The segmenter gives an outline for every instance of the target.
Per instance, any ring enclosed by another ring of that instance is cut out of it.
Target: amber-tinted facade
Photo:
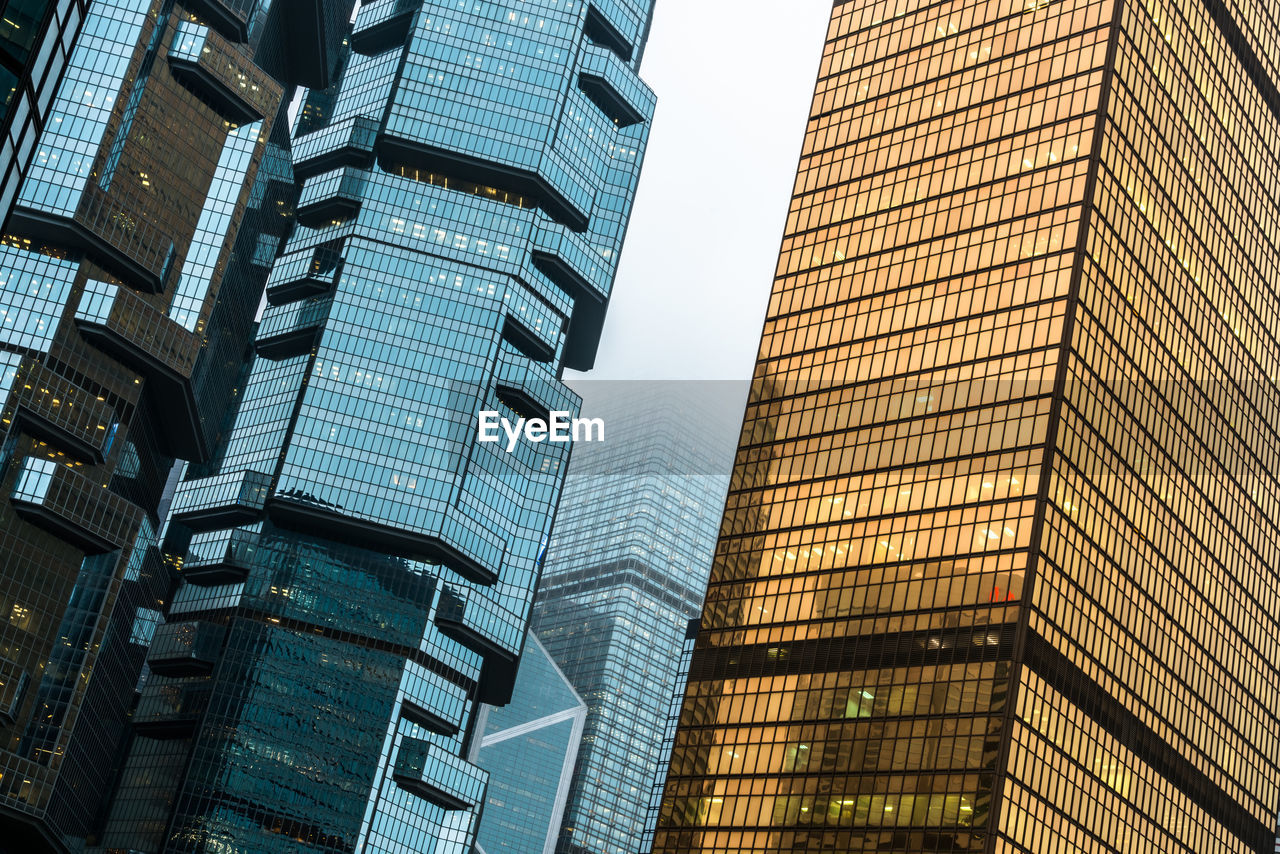
[[[1280,679],[1270,647],[1277,635],[1277,369],[1277,136],[1280,131],[1278,21],[1263,0],[858,0],[835,4],[656,838],[658,854],[794,852],[1271,852],[1280,793],[1277,744]]]

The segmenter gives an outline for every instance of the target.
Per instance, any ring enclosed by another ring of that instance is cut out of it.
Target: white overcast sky
[[[585,379],[748,379],[751,375],[832,0],[658,0],[653,28],[640,72],[659,100],[636,202],[595,368]]]

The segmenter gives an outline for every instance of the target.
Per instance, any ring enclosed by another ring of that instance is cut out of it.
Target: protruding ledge
[[[554,359],[555,353],[551,346],[540,336],[515,317],[508,315],[504,320],[502,332],[502,338],[527,357],[534,361],[541,363],[551,363]]]
[[[294,163],[294,174],[299,179],[304,179],[346,166],[368,169],[372,164],[374,148],[379,125],[375,119],[365,116],[355,116],[308,134],[296,140],[293,147]]]
[[[409,559],[442,564],[470,581],[491,586],[499,578],[497,572],[436,535],[409,531],[348,515],[342,508],[326,506],[312,497],[283,493],[273,496],[266,507],[272,521],[284,527],[400,556]]]
[[[142,510],[126,500],[69,468],[48,458],[28,457],[23,460],[11,497],[15,511],[25,519],[75,544],[90,555],[123,549],[130,546],[143,516]]]
[[[550,216],[574,231],[585,232],[590,225],[590,213],[579,208],[547,180],[538,174],[514,169],[490,161],[403,140],[384,135],[378,142],[378,156],[380,165],[389,172],[405,164],[424,170],[452,176],[464,181],[495,187],[535,199],[540,207]]]
[[[164,624],[158,628],[148,653],[147,663],[155,673],[166,676],[186,676],[206,674],[211,672],[219,657],[226,630],[224,626],[202,621],[189,621]]]
[[[161,684],[159,678],[148,682],[132,718],[133,725],[140,735],[157,739],[172,739],[187,737],[194,729],[207,706],[212,693],[212,683],[207,680],[189,681]]]
[[[594,3],[588,7],[585,24],[586,35],[594,42],[610,49],[623,61],[630,62],[634,53],[634,48],[618,27],[601,11],[598,4]]]
[[[233,527],[255,521],[262,516],[264,505],[271,486],[271,475],[250,470],[243,470],[180,483],[170,509],[173,518],[195,531],[207,531]]]
[[[422,4],[416,0],[376,0],[361,4],[351,38],[352,50],[362,55],[376,55],[397,46],[405,44],[416,12]]]
[[[151,293],[161,293],[176,256],[176,248],[170,239],[167,252],[152,251],[159,245],[160,235],[146,248],[149,259],[160,263],[149,264],[137,254],[122,249],[123,241],[117,242],[105,227],[95,230],[89,226],[80,212],[71,219],[17,206],[11,214],[7,229],[11,232],[38,241],[83,250],[92,258],[139,290]],[[86,189],[86,194],[93,194],[93,185]],[[144,227],[139,230],[148,231],[150,227]]]
[[[460,728],[458,724],[405,699],[401,705],[401,715],[406,719],[428,730],[442,735],[451,736],[457,734]]]
[[[601,47],[588,46],[583,50],[579,80],[580,88],[620,127],[626,127],[644,122],[652,115],[656,100],[651,90],[640,81],[633,69],[611,52]]]
[[[342,271],[343,259],[340,246],[324,244],[308,252],[299,252],[280,258],[274,266],[266,286],[268,302],[274,306],[294,302],[305,298],[319,296],[331,290],[335,285]]]
[[[269,307],[263,315],[255,342],[255,348],[259,354],[269,359],[278,360],[308,352],[316,338],[319,328],[327,319],[332,303],[332,299],[313,299],[300,302]]]
[[[423,799],[449,810],[475,809],[483,797],[488,778],[488,773],[428,741],[403,737],[396,756],[392,776],[399,787]]]
[[[191,583],[201,586],[215,586],[241,582],[248,578],[258,542],[258,533],[243,529],[198,534],[193,537],[180,571],[181,577]]]
[[[247,39],[249,18],[257,5],[257,0],[188,0],[188,5],[200,13],[204,19],[224,36],[236,42],[243,42]]]
[[[88,280],[74,319],[81,335],[96,348],[143,374],[147,379],[146,391],[158,404],[156,411],[164,426],[162,434],[166,449],[176,456],[191,460],[205,460],[210,452],[209,441],[199,415],[191,380],[202,346],[199,336],[187,330],[128,289],[97,280]]]

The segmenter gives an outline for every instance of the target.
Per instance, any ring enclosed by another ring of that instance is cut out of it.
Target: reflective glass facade
[[[658,755],[658,770],[651,789],[645,828],[638,851],[644,854],[653,850],[670,761],[682,711],[692,657],[700,627],[700,620],[694,618],[688,622],[678,668],[680,676],[673,691],[661,740],[661,745]]]
[[[532,634],[524,649],[511,702],[501,707],[482,705],[477,718],[469,759],[489,774],[489,786],[475,844],[475,854],[554,854],[587,712],[586,705]]]
[[[1276,134],[1280,130],[1275,17],[1265,4],[1159,0],[860,1],[835,4],[657,833],[655,852],[1255,852],[1272,851],[1278,792],[1276,627],[1276,294]]]
[[[289,165],[287,121],[277,121],[288,89],[315,74],[300,57],[289,57],[269,33],[306,4],[239,4],[95,0],[85,3],[7,3],[0,32],[7,63],[21,38],[34,73],[8,100],[12,133],[34,122],[33,148],[4,157],[5,169],[24,169],[0,245],[0,495],[0,813],[5,829],[0,847],[27,852],[79,846],[96,842],[127,731],[126,720],[171,582],[155,545],[166,484],[175,456],[206,463],[218,438],[273,255],[258,251],[292,227],[296,194]],[[186,324],[171,318],[181,291]],[[184,290],[188,272],[197,270],[200,286]]]
[[[208,464],[190,466],[174,497],[164,548],[182,580],[148,654],[151,675],[134,717],[135,736],[103,839],[106,849],[146,852],[255,851],[468,852],[488,777],[468,760],[477,702],[504,703],[510,696],[567,454],[566,445],[480,443],[477,412],[495,410],[510,418],[577,409],[579,399],[558,380],[563,368],[591,366],[636,185],[655,99],[636,74],[650,6],[633,2],[434,3],[387,0],[362,4],[344,35],[334,79],[303,93],[292,131],[291,168],[300,184],[295,228],[283,243],[266,285],[267,302],[225,436]],[[209,265],[202,255],[174,269],[179,291],[167,316],[184,329],[193,322],[187,301],[203,294]],[[228,138],[216,164],[220,174],[244,161],[243,140]],[[222,223],[227,212],[217,205],[200,212],[201,223]]]
[[[533,630],[586,702],[589,710],[557,853],[628,854],[639,850],[649,823],[649,805],[655,778],[665,774],[663,739],[673,694],[683,681],[682,652],[689,620],[699,611],[714,548],[717,522],[723,507],[733,432],[728,422],[740,411],[739,389],[728,385],[623,382],[603,384],[584,383],[584,416],[601,418],[607,426],[604,443],[578,444],[547,552],[546,567],[535,604]],[[717,403],[731,414],[725,420]]]
[[[53,0],[5,0],[0,6],[0,225],[7,218],[38,140],[48,119],[53,98],[89,5],[86,0],[57,3]]]

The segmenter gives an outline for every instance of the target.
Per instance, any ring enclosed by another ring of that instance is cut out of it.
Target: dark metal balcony
[[[255,343],[256,351],[264,357],[277,360],[308,352],[316,338],[316,333],[327,319],[332,303],[332,299],[314,299],[285,305],[272,306],[266,310],[260,323]]]
[[[147,662],[155,673],[166,676],[190,676],[210,673],[220,654],[226,631],[224,626],[201,621],[168,623],[158,628],[148,653]]]
[[[204,531],[237,526],[260,519],[271,485],[271,476],[248,469],[184,482],[177,489],[171,508],[172,516],[194,530]]]
[[[181,577],[190,583],[202,586],[212,586],[238,583],[246,579],[252,566],[258,542],[258,534],[253,530],[233,529],[197,535],[193,537],[181,567]]]
[[[38,437],[86,462],[102,463],[110,450],[119,423],[111,406],[45,366],[31,363],[19,376],[14,391],[13,400],[17,407],[17,417],[24,432]]]
[[[144,512],[135,505],[68,467],[48,458],[26,457],[22,463],[10,498],[16,512],[26,520],[74,543],[88,553],[103,553],[131,546]]]
[[[266,285],[268,301],[274,306],[324,294],[333,288],[342,271],[343,259],[340,246],[325,244],[310,250],[283,256],[276,263]]]
[[[449,810],[473,809],[483,798],[488,779],[486,772],[430,742],[403,737],[393,767],[393,779],[402,789]]]
[[[193,731],[208,704],[212,691],[212,682],[206,680],[171,682],[161,677],[152,679],[144,690],[132,719],[134,725],[140,734],[156,739],[181,738],[187,736]]]

